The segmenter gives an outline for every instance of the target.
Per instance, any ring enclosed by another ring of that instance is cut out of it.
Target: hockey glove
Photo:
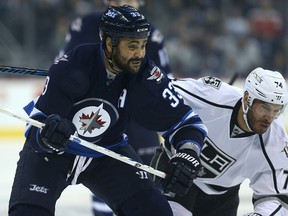
[[[197,156],[196,152],[190,149],[181,149],[169,160],[167,169],[166,173],[167,175],[164,180],[162,185],[163,189],[163,192],[167,194],[172,194],[180,196],[184,196],[188,191],[192,185],[193,184],[193,180],[196,178],[201,166],[199,157]]]
[[[45,125],[40,131],[40,135],[39,144],[42,149],[49,153],[56,153],[60,154],[64,152],[69,142],[69,139],[71,135],[75,133],[76,129],[75,125],[70,121],[66,119],[64,119],[58,115],[54,114],[52,114],[44,121]]]

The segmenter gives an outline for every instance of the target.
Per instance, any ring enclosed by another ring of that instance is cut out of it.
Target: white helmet
[[[247,91],[249,95],[248,98],[248,105],[245,110],[243,100],[242,103],[243,115],[246,125],[250,131],[252,131],[248,123],[247,116],[248,110],[252,105],[255,98],[261,101],[278,105],[283,105],[282,113],[283,112],[288,101],[288,91],[285,79],[283,77],[279,72],[275,71],[266,70],[260,67],[258,67],[251,72],[245,80],[245,84],[243,90],[245,92]]]
[[[243,91],[247,91],[249,93],[248,106],[252,105],[254,99],[257,99],[266,102],[274,104],[281,105],[285,106],[288,101],[288,92],[286,82],[282,75],[279,72],[275,71],[266,70],[260,67],[258,67],[251,72],[246,79]]]

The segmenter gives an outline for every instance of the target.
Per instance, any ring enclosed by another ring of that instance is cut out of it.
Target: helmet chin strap
[[[250,132],[254,132],[253,131],[250,127],[248,121],[247,114],[249,109],[249,105],[247,103],[247,107],[245,110],[243,99],[242,97],[242,105],[243,115],[244,121],[247,127]]]
[[[114,50],[114,48],[112,48],[112,51],[110,56],[109,58],[105,50],[104,49],[104,53],[108,61],[109,65],[113,70],[117,72],[121,72],[122,71],[117,71],[114,67],[113,60],[112,62],[112,57]]]
[[[109,58],[108,56],[105,50],[104,49],[104,53],[106,57],[111,68],[115,70],[113,67],[112,57],[113,49],[111,54]]]

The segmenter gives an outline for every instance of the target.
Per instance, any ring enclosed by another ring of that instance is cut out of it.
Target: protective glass
[[[260,101],[255,100],[251,107],[249,108],[258,114],[261,115],[266,115],[271,116],[271,114],[273,118],[278,118],[281,113],[283,112],[284,108],[284,106],[280,105],[276,105],[267,103]]]

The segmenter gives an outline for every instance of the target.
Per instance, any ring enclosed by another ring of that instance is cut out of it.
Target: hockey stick
[[[40,76],[46,76],[48,75],[48,71],[46,70],[35,69],[19,67],[6,66],[0,65],[0,73],[4,73],[21,74],[37,75]]]
[[[48,70],[39,69],[35,69],[22,67],[6,66],[0,65],[0,73],[4,73],[21,74],[35,75],[42,76],[47,76],[48,74]],[[237,74],[236,72],[231,79],[230,79],[228,83],[229,85],[233,85],[235,81],[239,76],[238,72]]]
[[[229,85],[233,85],[237,78],[238,78],[239,74],[237,73],[235,73],[232,77],[228,83]]]
[[[130,165],[138,168],[152,174],[162,178],[165,178],[166,174],[163,172],[155,169],[151,167],[132,160],[132,159],[122,155],[114,152],[101,146],[88,142],[73,135],[70,135],[70,140],[90,149],[94,150],[103,154]],[[0,106],[0,112],[1,112],[8,115],[23,121],[36,127],[41,128],[46,125],[42,123],[30,118],[21,116],[10,111],[2,108]]]

